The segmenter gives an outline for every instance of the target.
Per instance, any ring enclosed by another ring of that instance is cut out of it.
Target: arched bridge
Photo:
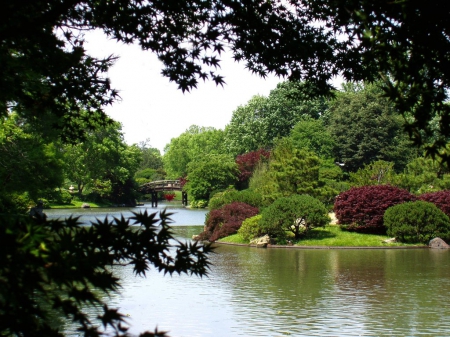
[[[177,190],[182,191],[182,203],[186,207],[188,203],[187,194],[184,190],[183,192],[181,184],[179,180],[157,180],[159,181],[154,181],[144,184],[140,186],[139,191],[146,194],[151,194],[152,207],[157,207],[158,197],[157,199],[158,192],[165,191],[170,191]]]

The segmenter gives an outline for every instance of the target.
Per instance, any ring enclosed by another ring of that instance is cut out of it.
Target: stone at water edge
[[[445,241],[440,238],[435,238],[431,240],[430,239],[429,246],[430,248],[441,249],[449,249],[450,247]]]
[[[251,240],[250,243],[251,244],[256,245],[257,248],[263,248],[267,247],[267,245],[271,243],[271,241],[269,235],[265,235],[265,236]]]

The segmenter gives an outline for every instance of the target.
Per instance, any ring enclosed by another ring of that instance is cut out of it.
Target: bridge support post
[[[158,205],[158,193],[156,191],[152,191],[151,194],[151,200],[152,206],[150,207],[157,207]]]
[[[188,201],[187,192],[183,191],[182,192],[182,205],[184,206],[188,206]]]

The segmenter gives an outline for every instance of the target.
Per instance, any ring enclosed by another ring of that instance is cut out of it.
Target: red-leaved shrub
[[[448,216],[450,217],[450,191],[448,190],[443,190],[445,191],[440,191],[427,193],[423,194],[418,197],[420,200],[430,202],[434,204],[442,211]]]
[[[257,208],[241,202],[232,202],[234,203],[227,204],[218,209],[211,211],[208,215],[206,220],[204,232],[200,234],[200,239],[212,242],[222,238],[236,233],[241,226],[243,221],[258,214],[259,210]]]
[[[339,224],[344,225],[349,225],[348,229],[361,232],[380,233],[385,233],[386,230],[383,224],[383,217],[384,213],[389,207],[409,201],[415,201],[416,197],[411,194],[406,190],[388,185],[375,185],[373,186],[354,187],[347,191],[340,194],[336,199],[334,205],[334,211]]]
[[[176,193],[170,192],[169,193],[165,193],[164,196],[164,198],[165,200],[170,202],[174,200],[176,195],[174,194]]]
[[[258,149],[260,150],[250,152],[237,156],[235,161],[238,166],[239,172],[239,178],[238,176],[239,185],[242,185],[242,189],[246,188],[248,184],[248,181],[260,161],[264,159],[268,159],[270,156],[270,151],[262,149]]]

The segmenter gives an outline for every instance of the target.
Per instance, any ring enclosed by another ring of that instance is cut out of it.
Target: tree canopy
[[[61,135],[66,138],[76,137],[95,121],[104,119],[103,107],[119,98],[106,76],[106,72],[115,60],[113,56],[97,59],[87,55],[83,45],[82,30],[101,29],[112,38],[125,43],[138,43],[143,49],[156,53],[163,64],[162,74],[185,91],[196,87],[199,80],[211,79],[218,84],[224,84],[224,78],[218,71],[221,53],[229,47],[235,60],[244,62],[249,71],[265,76],[270,72],[280,76],[313,82],[314,93],[326,93],[331,88],[330,81],[337,75],[342,75],[344,80],[351,81],[382,79],[384,92],[406,118],[406,126],[412,137],[419,143],[423,141],[421,130],[430,131],[430,121],[437,116],[440,134],[426,149],[431,153],[447,157],[446,153],[439,153],[445,146],[450,130],[450,107],[443,103],[448,99],[450,46],[447,2],[443,0],[428,2],[407,1],[387,2],[330,0],[308,1],[240,1],[216,0],[172,1],[168,2],[131,0],[119,1],[26,0],[9,2],[2,7],[0,33],[0,109],[3,116],[10,108],[15,108],[21,116],[65,130]]]
[[[194,159],[199,160],[204,156],[211,154],[221,154],[226,153],[223,140],[224,136],[224,132],[211,127],[200,127],[196,125],[191,125],[186,131],[179,136],[171,139],[170,143],[165,146],[165,153],[163,157],[164,166],[168,177],[175,179],[186,176],[188,172],[188,166]]]
[[[401,117],[391,102],[382,97],[382,92],[378,85],[373,84],[359,85],[349,83],[344,86],[344,90],[338,93],[331,105],[328,120],[329,125],[328,129],[335,144],[334,149],[335,159],[344,164],[343,168],[347,171],[354,172],[365,165],[378,160],[393,161],[397,170],[403,169],[409,159],[413,158],[414,148],[402,130]]]
[[[230,122],[225,129],[225,140],[228,151],[235,156],[248,152],[255,151],[261,148],[269,148],[273,147],[275,139],[288,136],[296,123],[303,118],[308,118],[316,119],[323,115],[328,105],[326,100],[322,97],[312,99],[307,91],[311,89],[309,83],[294,81],[287,81],[278,84],[276,88],[271,91],[268,97],[258,96],[254,96],[245,106],[240,106],[234,111]]]

